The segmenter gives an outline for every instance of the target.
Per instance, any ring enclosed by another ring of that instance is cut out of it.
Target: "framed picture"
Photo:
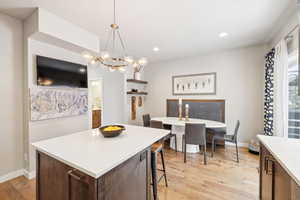
[[[64,117],[87,114],[88,110],[88,91],[85,89],[69,89],[53,88],[49,88],[37,87],[30,90],[31,114],[31,121],[37,121],[57,118]]]
[[[216,73],[205,73],[201,74],[183,75],[177,76],[173,76],[172,79],[172,85],[173,95],[215,95],[216,93]]]

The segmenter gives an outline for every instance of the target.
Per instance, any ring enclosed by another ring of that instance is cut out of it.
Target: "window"
[[[293,36],[287,39],[287,45],[289,58],[288,61],[288,91],[289,89],[288,101],[289,105],[288,106],[288,137],[291,138],[296,138],[300,139],[300,97],[298,91],[298,83],[299,79],[298,74],[298,47],[297,42],[298,44],[298,34],[294,33]]]

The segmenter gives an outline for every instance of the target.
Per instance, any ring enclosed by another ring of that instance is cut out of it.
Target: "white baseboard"
[[[9,173],[0,177],[0,183],[13,179],[20,176],[24,175],[24,171],[25,170],[22,169],[12,172]]]
[[[30,172],[24,169],[24,176],[28,179],[32,179],[36,177],[36,171],[32,171]]]
[[[21,170],[14,171],[2,176],[0,176],[0,183],[11,180],[12,179],[16,178],[20,176],[24,176],[23,175],[28,179],[32,179],[36,177],[36,171],[28,172],[28,171],[24,169],[19,169]]]
[[[248,143],[244,143],[238,142],[238,147],[247,147],[250,145]],[[225,144],[229,146],[235,146],[235,144],[234,143],[226,142]]]

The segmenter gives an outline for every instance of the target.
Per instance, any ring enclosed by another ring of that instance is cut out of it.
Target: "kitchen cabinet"
[[[104,137],[98,129],[92,129],[62,136],[32,143],[32,146],[36,149],[37,193],[36,200],[150,200],[151,194],[151,186],[150,188],[151,176],[150,160],[151,146],[156,142],[161,140],[171,133],[167,130],[161,129],[152,129],[138,126],[124,125],[125,129],[118,137],[108,138]]]
[[[100,127],[101,125],[101,110],[93,110],[92,113],[92,128],[95,129]]]
[[[300,189],[299,185],[297,185],[287,172],[278,161],[274,157],[262,143],[259,151],[261,152],[260,157],[260,199],[263,200],[300,200],[300,192],[299,194]]]
[[[141,199],[150,200],[151,196],[150,189],[150,149],[146,149],[98,178],[94,178],[78,170],[63,163],[56,159],[41,152],[37,151],[37,200],[107,200],[143,200]]]

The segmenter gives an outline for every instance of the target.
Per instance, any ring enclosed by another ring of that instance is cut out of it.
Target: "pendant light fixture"
[[[116,22],[116,0],[113,0],[113,7],[114,11],[113,16],[113,24],[110,25],[111,30],[110,31],[109,36],[105,44],[105,50],[100,53],[101,54],[96,56],[89,53],[90,52],[85,52],[83,53],[83,57],[87,59],[91,65],[92,64],[101,63],[102,65],[106,67],[111,71],[125,71],[127,66],[131,66],[135,68],[142,67],[144,67],[147,63],[147,59],[143,57],[138,60],[134,60],[133,57],[128,55],[126,49],[125,44],[122,38],[119,30],[119,26]],[[120,47],[120,49],[117,48]]]

